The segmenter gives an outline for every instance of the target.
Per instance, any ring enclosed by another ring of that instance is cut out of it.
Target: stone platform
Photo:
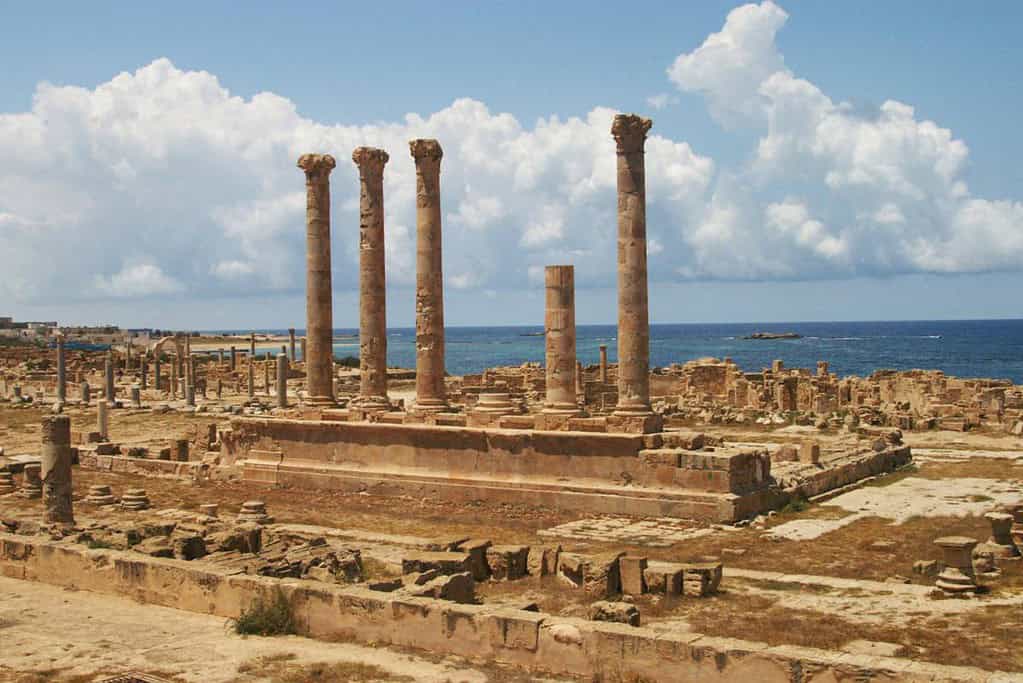
[[[245,480],[269,485],[441,498],[459,503],[485,499],[491,502],[532,505],[602,514],[678,517],[714,522],[735,522],[784,504],[790,495],[771,475],[771,460],[766,450],[753,446],[704,447],[685,433],[636,434],[519,430],[429,425],[294,420],[274,418],[235,418],[223,436],[222,465],[236,465]],[[890,468],[894,461],[881,454],[864,456],[874,465],[860,469]],[[844,476],[824,476],[830,485],[848,484]]]

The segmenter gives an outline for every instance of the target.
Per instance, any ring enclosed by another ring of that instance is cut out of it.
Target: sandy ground
[[[246,671],[259,657],[277,661],[291,655],[288,665],[295,668],[314,663],[353,663],[379,667],[378,677],[357,680],[475,683],[527,680],[501,671],[477,669],[467,663],[449,659],[433,661],[396,650],[318,641],[295,636],[268,638],[236,636],[222,618],[136,603],[128,600],[0,577],[0,681],[90,681],[131,671],[147,673],[189,683],[261,683],[274,680],[256,671]],[[27,677],[25,673],[35,673],[40,677]]]
[[[768,533],[773,536],[793,540],[811,540],[861,519],[875,517],[891,520],[893,524],[900,524],[914,517],[957,517],[980,516],[998,506],[1023,502],[1023,488],[1018,481],[1010,481],[974,478],[932,479],[909,477],[885,487],[864,487],[847,492],[828,501],[823,507],[833,507],[851,513],[836,519],[796,519],[771,528]]]

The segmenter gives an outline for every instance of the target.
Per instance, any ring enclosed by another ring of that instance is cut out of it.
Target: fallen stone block
[[[452,574],[464,572],[471,572],[471,559],[468,553],[448,552],[437,552],[426,551],[411,554],[402,559],[402,574],[421,572],[431,569],[437,569],[443,574]]]
[[[619,559],[619,564],[621,579],[622,592],[627,595],[639,596],[645,593],[647,588],[644,573],[649,561],[644,557],[624,556]]]
[[[487,550],[492,544],[490,540],[482,539],[468,539],[457,546],[453,550],[460,552],[467,553],[470,558],[470,570],[475,581],[485,581],[489,576],[490,571],[487,556]]]
[[[634,604],[622,602],[599,601],[592,604],[589,611],[589,616],[590,620],[626,624],[637,627],[640,626],[640,613],[638,608]]]
[[[403,590],[416,597],[429,597],[446,600],[462,604],[471,604],[476,602],[475,589],[475,583],[470,572],[462,572],[439,576],[419,586],[407,587]]]
[[[572,586],[583,588],[589,594],[600,597],[621,592],[620,572],[618,560],[625,552],[607,553],[594,556],[587,556],[564,552],[559,555],[558,570],[558,578]]]

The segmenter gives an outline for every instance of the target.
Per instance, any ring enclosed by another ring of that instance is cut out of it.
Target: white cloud
[[[142,297],[180,292],[185,289],[179,282],[168,276],[157,266],[150,263],[138,263],[133,265],[126,265],[117,273],[109,277],[97,275],[95,279],[95,286],[101,293],[114,297]]]
[[[750,164],[719,174],[710,207],[686,239],[697,253],[692,264],[683,266],[686,276],[726,278],[792,277],[807,278],[915,272],[971,272],[1020,267],[1023,262],[1023,205],[1013,201],[993,201],[972,197],[962,176],[969,155],[966,144],[932,121],[919,119],[911,106],[891,99],[870,112],[831,99],[816,85],[789,71],[774,39],[789,15],[770,1],[738,7],[729,14],[721,31],[710,35],[697,49],[678,56],[667,74],[682,91],[702,94],[715,118],[726,127],[744,126],[761,135]],[[722,240],[728,242],[732,251],[721,249]],[[795,189],[801,199],[789,199]]]
[[[646,102],[650,107],[656,110],[661,110],[671,105],[679,103],[679,98],[668,93],[658,93],[658,94],[647,97]]]
[[[546,263],[575,263],[578,287],[613,285],[616,271],[616,159],[610,126],[615,110],[599,106],[578,117],[549,116],[528,126],[473,99],[460,99],[429,115],[410,114],[395,122],[327,125],[301,116],[292,101],[269,92],[245,99],[231,94],[210,72],[181,70],[163,58],[130,73],[122,73],[93,89],[39,84],[30,111],[0,115],[0,251],[6,259],[0,297],[23,302],[98,297],[298,293],[305,284],[304,178],[294,163],[302,152],[331,152],[339,162],[331,178],[334,278],[336,289],[355,291],[358,277],[358,179],[350,154],[357,145],[381,146],[392,155],[385,171],[387,281],[392,286],[411,287],[415,280],[415,175],[407,140],[429,136],[441,140],[445,270],[449,286],[487,293],[538,286]],[[964,179],[970,151],[951,131],[921,117],[907,104],[890,100],[871,110],[838,101],[788,68],[775,40],[789,15],[772,2],[733,9],[720,31],[675,59],[667,74],[680,91],[699,94],[722,126],[752,130],[759,139],[743,164],[722,168],[686,143],[651,132],[645,156],[651,280],[706,279],[813,279],[924,271],[942,273],[1018,269],[1023,262],[1023,204],[1015,200],[974,197]],[[669,115],[676,95],[659,93],[647,102]]]

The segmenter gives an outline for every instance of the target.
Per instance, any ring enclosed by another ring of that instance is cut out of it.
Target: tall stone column
[[[305,171],[307,199],[307,328],[309,358],[306,363],[308,402],[313,405],[330,406],[335,404],[332,377],[332,364],[333,350],[330,227],[330,197],[329,176],[337,163],[331,155],[307,154],[300,157],[297,165]]]
[[[602,344],[603,345],[599,345],[599,381],[602,383],[607,383],[608,379],[608,369],[607,346]]]
[[[113,405],[115,398],[114,369],[112,356],[109,356],[105,362],[104,373],[104,392],[105,390],[104,399],[108,404]]]
[[[249,358],[251,359],[255,357],[256,349],[255,333],[250,333],[250,345]]]
[[[154,391],[161,391],[161,361],[159,353],[155,354],[153,363],[154,367]]]
[[[546,292],[545,311],[546,393],[544,412],[572,414],[578,413],[575,382],[576,368],[576,338],[574,300],[574,267],[570,265],[555,265],[545,267],[545,288]]]
[[[63,334],[58,334],[56,341],[57,381],[56,393],[57,395],[57,402],[61,404],[65,403],[67,398],[66,389],[66,371],[65,344]]]
[[[231,372],[235,372],[237,365],[237,350],[235,346],[230,346],[230,363],[229,368]]]
[[[443,153],[439,142],[431,139],[418,139],[410,142],[411,153],[415,161],[417,178],[416,345],[416,409],[420,411],[442,411],[448,408],[444,379],[445,371],[441,216],[440,199],[440,166]]]
[[[296,343],[295,328],[289,328],[289,348],[290,360],[292,363],[296,361]]]
[[[383,172],[389,156],[384,150],[359,146],[353,153],[353,161],[359,167],[360,190],[360,391],[355,404],[367,410],[390,408],[387,392],[387,350]]]
[[[302,337],[300,340],[300,348],[301,356],[304,363],[307,357],[307,344],[306,337]]]
[[[618,402],[615,413],[619,415],[640,417],[652,414],[649,396],[649,339],[645,191],[644,143],[652,122],[639,116],[619,114],[615,116],[611,131],[617,143],[618,232],[617,245],[618,269]]]
[[[43,484],[43,501],[44,505],[43,522],[47,524],[74,525],[72,505],[72,485],[70,436],[70,418],[64,415],[44,416],[42,422],[41,477]]]
[[[248,380],[247,393],[249,401],[252,402],[255,397],[255,360],[254,355],[249,357],[247,371],[248,375],[247,380]]]

